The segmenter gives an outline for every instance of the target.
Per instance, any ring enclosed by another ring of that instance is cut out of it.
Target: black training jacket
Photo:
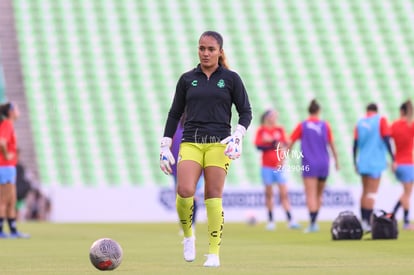
[[[242,125],[247,129],[252,119],[252,112],[248,96],[242,80],[238,74],[221,66],[208,78],[202,71],[199,64],[197,67],[183,74],[178,81],[174,98],[168,116],[164,131],[164,136],[169,137],[173,137],[179,121],[185,110],[186,114],[186,120],[184,124],[183,141],[191,142],[204,143],[218,142],[231,134],[231,112],[232,104],[234,104],[239,115],[238,124]]]

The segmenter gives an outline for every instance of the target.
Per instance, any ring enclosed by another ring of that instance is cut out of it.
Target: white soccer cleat
[[[366,233],[370,233],[371,231],[371,226],[367,221],[363,220],[361,222],[361,226],[364,232]]]
[[[268,222],[266,226],[266,230],[270,231],[274,231],[276,228],[276,224],[273,222]]]
[[[204,256],[208,257],[207,258],[207,259],[203,266],[206,267],[218,267],[220,266],[220,262],[219,257],[217,254],[208,254]]]
[[[311,223],[304,231],[304,233],[314,233],[319,231],[319,227],[318,224],[314,223]]]
[[[298,223],[294,221],[290,221],[288,224],[288,228],[291,229],[300,229],[301,227],[302,226]]]
[[[194,261],[196,256],[195,245],[195,238],[194,236],[190,236],[192,237],[184,238],[183,242],[183,253],[185,261],[190,262]]]

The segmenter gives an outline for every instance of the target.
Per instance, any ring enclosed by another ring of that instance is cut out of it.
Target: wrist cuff
[[[242,137],[244,136],[246,132],[246,128],[243,126],[239,124],[236,126],[235,133],[239,133]]]
[[[168,137],[163,137],[161,140],[161,147],[171,147],[172,143],[172,138]]]

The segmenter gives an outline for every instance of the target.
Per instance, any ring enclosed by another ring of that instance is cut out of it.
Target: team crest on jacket
[[[224,88],[225,87],[225,83],[223,79],[220,79],[217,84],[218,87],[220,88]]]
[[[198,81],[197,80],[193,80],[191,83],[192,86],[195,87],[198,85]]]

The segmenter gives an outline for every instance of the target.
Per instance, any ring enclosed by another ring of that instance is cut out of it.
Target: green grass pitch
[[[118,274],[232,274],[395,274],[414,274],[414,232],[401,231],[398,240],[371,240],[368,234],[361,241],[332,241],[330,234],[330,223],[321,223],[321,231],[317,233],[305,234],[301,231],[288,230],[285,223],[279,223],[276,230],[272,232],[266,231],[263,224],[251,226],[241,223],[227,223],[224,228],[221,252],[221,268],[206,268],[202,266],[207,250],[207,226],[204,222],[197,225],[197,259],[191,263],[183,261],[181,240],[178,225],[173,223],[145,224],[66,224],[41,223],[21,223],[20,230],[31,234],[32,238],[28,240],[20,239],[0,239],[0,274],[43,274],[97,274],[104,271],[96,270],[89,261],[89,248],[96,239],[103,237],[109,237],[118,241],[122,246],[124,253],[123,261],[119,268],[111,272]]]

